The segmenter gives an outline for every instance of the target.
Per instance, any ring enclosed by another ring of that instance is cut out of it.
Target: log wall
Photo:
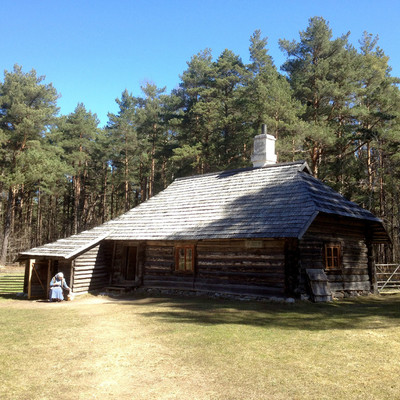
[[[302,239],[299,243],[299,247],[301,271],[301,277],[300,281],[301,291],[306,292],[305,269],[312,268],[324,269],[329,279],[331,290],[334,292],[342,292],[350,294],[355,294],[355,292],[369,292],[371,288],[371,284],[368,266],[368,250],[366,242],[366,228],[362,221],[352,220],[335,216],[334,218],[322,215],[318,216]],[[326,243],[338,243],[341,247],[341,258],[342,264],[340,269],[335,270],[325,269],[324,250]]]
[[[158,242],[148,242],[145,249],[144,272],[144,283],[145,287],[164,288],[171,288],[181,290],[196,290],[251,295],[283,295],[285,290],[285,240],[208,240],[195,243],[195,268],[193,273],[180,273],[175,271],[175,263],[174,256],[175,246],[184,243]]]
[[[183,290],[187,290],[194,289],[194,274],[190,273],[182,274],[175,273],[174,242],[147,242],[145,246],[144,255],[144,270],[143,283],[145,287],[154,288],[167,288]]]
[[[70,286],[74,293],[84,293],[89,291],[102,289],[109,284],[111,267],[112,251],[113,246],[111,242],[105,241],[89,250],[76,258],[73,262],[73,278]]]

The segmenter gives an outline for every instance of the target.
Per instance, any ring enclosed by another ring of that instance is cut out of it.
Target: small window
[[[193,245],[190,245],[186,246],[182,246],[176,247],[175,256],[176,254],[175,265],[175,270],[179,272],[192,272],[194,269],[194,247]]]
[[[341,248],[340,244],[326,244],[325,247],[325,268],[328,269],[340,269],[341,267]]]

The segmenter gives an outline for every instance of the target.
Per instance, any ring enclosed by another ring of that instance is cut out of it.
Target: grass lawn
[[[19,400],[74,399],[181,399],[240,400],[284,399],[400,399],[400,295],[361,298],[325,304],[298,303],[294,304],[263,303],[216,300],[200,298],[123,298],[115,299],[99,296],[83,296],[72,302],[52,303],[0,298],[0,399]]]

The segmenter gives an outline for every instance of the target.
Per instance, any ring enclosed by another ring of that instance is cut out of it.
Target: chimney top
[[[277,160],[277,157],[275,153],[275,144],[276,138],[272,135],[267,134],[267,128],[266,124],[262,124],[261,130],[261,134],[255,136],[254,141],[254,150],[250,160],[253,162],[253,167],[262,167],[271,164],[275,164]]]
[[[262,124],[261,127],[261,134],[267,134],[267,126],[266,124]]]

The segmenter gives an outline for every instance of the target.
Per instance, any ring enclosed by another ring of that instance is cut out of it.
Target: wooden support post
[[[48,264],[47,279],[47,295],[49,294],[50,288],[50,281],[52,277],[51,274],[51,260],[48,260]]]
[[[111,269],[109,275],[109,283],[110,285],[113,283],[114,279],[114,273],[115,263],[116,251],[116,247],[117,245],[115,241],[114,240],[113,247],[112,256],[111,265]]]
[[[140,286],[143,285],[144,269],[146,250],[146,242],[139,242],[138,245],[138,260],[137,258],[138,263],[137,267],[138,267],[137,281]]]
[[[69,286],[71,289],[72,292],[73,290],[74,281],[75,273],[75,259],[70,261],[70,273],[69,282]]]
[[[373,294],[377,294],[378,292],[377,279],[374,252],[372,241],[367,238],[366,244],[367,246],[368,268],[368,272],[370,280],[370,290]]]
[[[31,299],[32,291],[32,278],[33,266],[35,262],[35,259],[29,259],[29,264],[28,281],[28,299]]]

